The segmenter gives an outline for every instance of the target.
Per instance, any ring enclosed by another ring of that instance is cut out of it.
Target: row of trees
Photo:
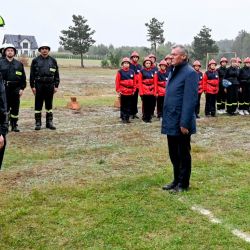
[[[159,58],[164,58],[165,55],[170,53],[173,43],[169,42],[165,42],[163,25],[164,27],[164,22],[160,22],[156,18],[152,18],[149,23],[145,23],[147,30],[148,41],[152,44],[150,48],[144,47],[139,47],[123,46],[115,49],[113,45],[106,46],[102,44],[94,46],[95,40],[92,38],[95,32],[95,31],[91,29],[87,23],[87,19],[82,16],[73,15],[73,22],[74,26],[69,26],[68,30],[63,30],[60,39],[60,44],[63,46],[58,49],[61,51],[68,51],[76,55],[81,55],[81,66],[84,67],[83,62],[83,55],[96,56],[103,58],[102,63],[102,67],[118,67],[121,57],[127,56],[134,50],[138,51],[142,58],[152,52]],[[195,36],[191,45],[186,45],[190,52],[191,60],[197,59],[205,62],[208,53],[216,53],[220,52],[221,54],[233,51],[240,57],[245,57],[250,54],[250,34],[243,30],[239,32],[238,36],[233,40],[222,40],[217,42],[212,39],[211,34],[211,29],[205,26],[203,26],[198,34]]]

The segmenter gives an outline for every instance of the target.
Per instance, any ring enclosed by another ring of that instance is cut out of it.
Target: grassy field
[[[167,154],[166,137],[160,134],[160,122],[155,119],[152,124],[144,124],[141,120],[137,120],[128,125],[124,125],[119,122],[119,112],[113,106],[115,98],[114,85],[115,70],[68,68],[61,68],[62,81],[59,92],[55,97],[55,119],[56,131],[49,131],[45,129],[34,131],[33,97],[28,87],[23,95],[19,126],[22,132],[8,134],[8,145],[4,162],[4,167],[0,174],[0,249],[177,249],[250,249],[250,243],[232,234],[232,230],[236,229],[250,235],[250,194],[249,190],[250,170],[250,117],[233,117],[221,116],[217,118],[203,118],[198,121],[198,132],[192,139],[193,167],[190,192],[175,195],[161,190],[161,186],[172,181],[172,168]],[[71,96],[76,96],[83,107],[78,113],[65,108]],[[191,208],[198,206],[207,209],[222,223],[212,223],[209,216],[204,216]]]

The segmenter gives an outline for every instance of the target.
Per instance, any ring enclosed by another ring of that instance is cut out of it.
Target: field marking
[[[191,205],[190,207],[190,202],[189,202],[183,197],[179,197],[178,200],[183,203],[189,205],[189,208],[193,211],[205,216],[211,223],[218,224],[222,226],[226,229],[230,231],[233,235],[243,240],[248,243],[250,243],[250,234],[242,231],[231,226],[227,224],[220,219],[214,216],[214,214],[209,210],[198,205]]]

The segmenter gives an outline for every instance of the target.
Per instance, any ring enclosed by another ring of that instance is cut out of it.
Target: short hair
[[[177,45],[172,46],[172,49],[180,48],[181,52],[185,55],[186,55],[188,59],[188,50],[185,48],[186,47],[180,44],[175,44]]]

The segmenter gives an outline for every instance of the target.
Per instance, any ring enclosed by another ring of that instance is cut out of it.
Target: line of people
[[[200,100],[202,93],[205,93],[205,116],[216,116],[216,113],[220,114],[224,114],[235,115],[238,113],[241,115],[249,115],[250,101],[250,58],[248,57],[244,59],[244,66],[240,67],[241,62],[240,58],[231,58],[230,61],[231,66],[227,67],[228,62],[227,58],[223,57],[220,60],[220,67],[216,68],[217,64],[215,60],[213,59],[209,61],[207,70],[204,74],[200,71],[201,67],[201,63],[198,61],[194,61],[193,66],[196,71],[199,75],[199,88],[198,92],[199,94],[198,103],[196,109],[196,117],[199,118],[200,106]],[[217,107],[217,113],[216,110],[216,105]]]
[[[147,123],[152,121],[155,109],[157,110],[157,117],[161,120],[164,99],[168,77],[171,70],[171,63],[172,59],[171,55],[167,55],[159,64],[159,69],[156,65],[156,57],[152,54],[144,58],[142,67],[139,63],[139,55],[135,50],[129,58],[123,58],[121,65],[121,69],[117,72],[115,81],[116,85],[116,90],[120,97],[120,117],[123,123],[129,123],[131,118],[133,119],[138,118],[138,96],[140,96],[142,101],[142,120]],[[229,67],[227,67],[228,62],[227,58],[223,57],[220,60],[220,67],[217,68],[217,62],[213,59],[209,61],[207,70],[204,74],[201,70],[202,64],[197,60],[192,64],[199,77],[198,98],[196,109],[196,117],[200,119],[200,101],[203,92],[205,95],[205,117],[213,116],[217,114],[224,114],[235,115],[238,113],[241,115],[249,115],[250,101],[250,58],[248,57],[243,60],[244,66],[240,67],[241,62],[240,58],[231,58]],[[227,79],[227,85],[224,83]]]
[[[138,96],[140,96],[142,101],[142,120],[147,123],[151,122],[154,115],[155,108],[157,108],[157,118],[162,119],[163,104],[169,72],[171,64],[171,56],[167,55],[164,60],[159,63],[159,68],[157,67],[156,62],[156,56],[152,54],[144,58],[142,67],[138,62],[139,60],[139,54],[135,51],[131,54],[130,58],[126,57],[122,59],[121,65],[121,69],[117,72],[115,81],[116,85],[116,91],[120,96],[120,117],[123,123],[130,123],[130,118],[134,119],[139,118],[137,114],[138,112]]]

